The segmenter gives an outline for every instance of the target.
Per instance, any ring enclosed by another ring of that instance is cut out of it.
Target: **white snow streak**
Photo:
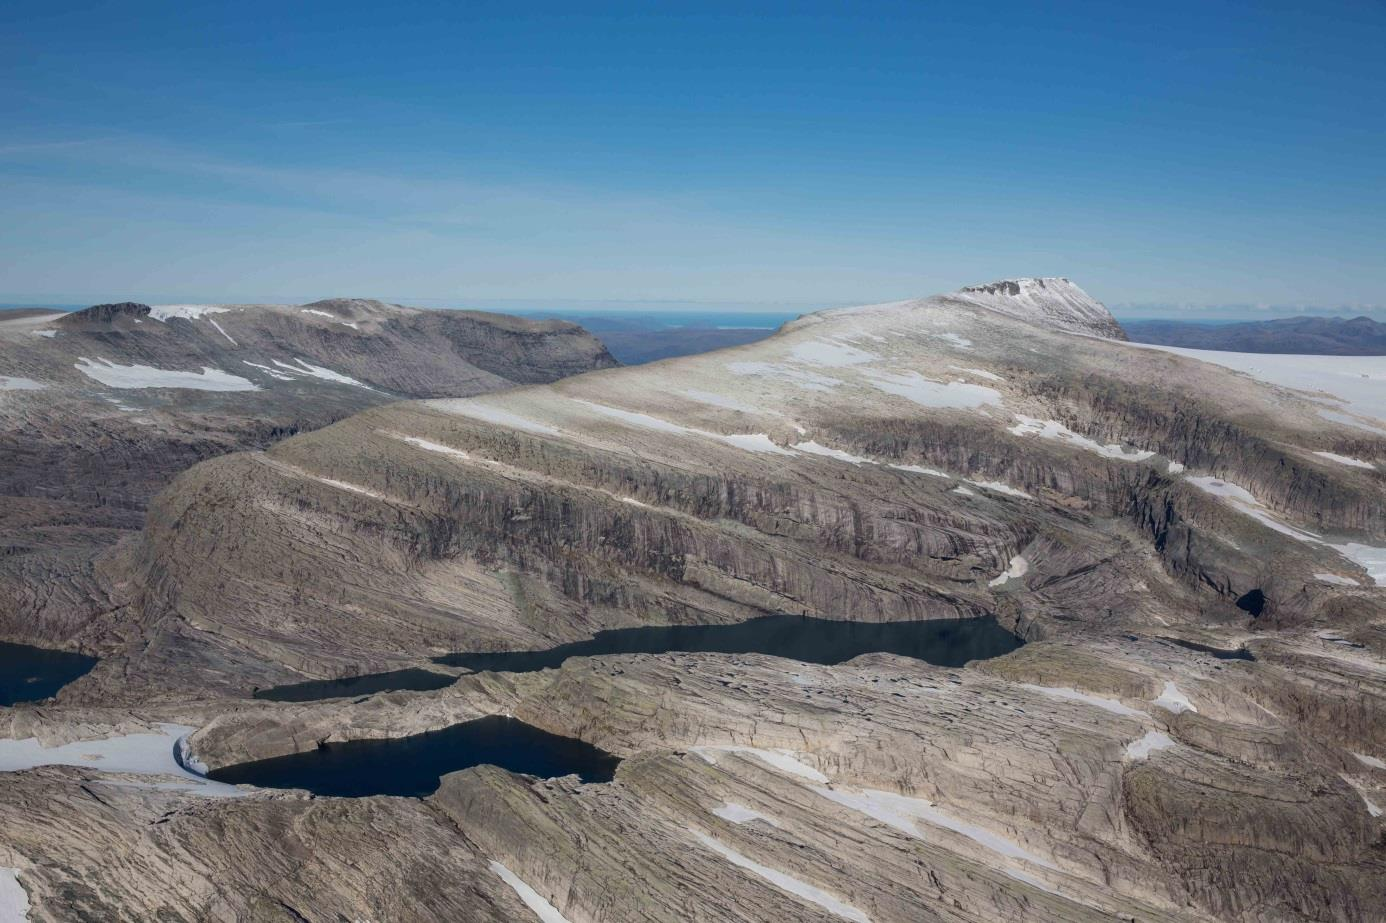
[[[807,441],[794,444],[790,448],[804,453],[831,458],[857,465],[865,463],[874,463],[869,459],[840,450],[821,445],[815,441]]]
[[[223,329],[217,321],[209,317],[208,320],[217,331],[234,346],[238,346],[237,342]]]
[[[1341,586],[1356,587],[1361,586],[1356,580],[1331,573],[1315,573],[1313,576],[1317,579],[1326,583]]]
[[[301,358],[295,358],[294,364],[287,364],[278,360],[272,360],[275,365],[289,372],[301,375],[305,375],[335,383],[355,386],[371,390],[375,390],[356,380],[327,368],[313,365]]]
[[[790,351],[790,356],[793,360],[801,363],[826,367],[845,367],[874,361],[881,358],[872,353],[835,341],[815,340],[795,345]]]
[[[1018,436],[1032,436],[1064,442],[1108,458],[1132,462],[1145,460],[1154,455],[1153,451],[1127,449],[1119,444],[1111,444],[1103,445],[1085,436],[1080,435],[1057,421],[1041,420],[1016,413],[1017,424],[1008,430]]]
[[[0,391],[7,390],[43,390],[47,385],[28,378],[8,376],[0,376]]]
[[[815,789],[821,796],[873,818],[915,838],[926,839],[918,825],[919,821],[953,831],[1012,862],[1019,861],[1051,869],[1055,868],[1053,864],[1016,843],[977,825],[969,823],[938,808],[930,801],[880,790],[849,790],[820,787]],[[1050,893],[1060,893],[1023,870],[1007,867],[1000,869],[1007,875]]]
[[[774,750],[736,745],[718,746],[707,745],[690,748],[690,752],[697,754],[708,762],[717,765],[716,755],[720,753],[731,753],[752,756],[782,772],[818,783],[828,783],[828,778],[816,769],[798,760],[792,752],[787,750]]]
[[[757,820],[762,821],[772,826],[780,826],[775,820],[755,810],[738,803],[727,802],[712,810],[712,814],[736,824],[742,824]]]
[[[1386,762],[1379,758],[1365,754],[1359,753],[1352,753],[1362,764],[1375,769],[1386,770]]]
[[[560,430],[552,426],[528,419],[516,413],[469,399],[442,399],[427,402],[432,406],[447,412],[510,428],[548,435],[560,436]]]
[[[1140,718],[1148,717],[1146,713],[1130,707],[1114,699],[1097,696],[1066,687],[1052,687],[1021,683],[1020,687],[1052,697],[1085,703],[1121,716]]]
[[[837,916],[860,923],[870,923],[870,919],[861,911],[817,887],[787,874],[754,861],[715,839],[697,830],[690,830],[698,841],[733,864],[756,874],[778,888],[822,907]]]
[[[1313,454],[1338,463],[1347,466],[1369,469],[1370,470],[1376,468],[1373,463],[1334,453],[1325,451],[1315,451]]]
[[[500,877],[517,895],[526,906],[532,911],[541,923],[570,923],[567,919],[549,902],[500,862],[493,860],[489,864],[490,869]]]

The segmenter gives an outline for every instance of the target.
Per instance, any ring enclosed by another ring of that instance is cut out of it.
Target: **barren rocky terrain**
[[[244,449],[264,448],[294,433],[316,429],[362,409],[407,398],[466,396],[615,365],[603,347],[582,329],[559,321],[531,321],[479,312],[425,311],[365,300],[337,299],[306,305],[101,305],[73,313],[36,310],[0,311],[0,527],[6,536],[0,564],[0,640],[67,641],[91,615],[90,598],[111,604],[92,572],[92,557],[142,526],[145,504],[176,475],[201,460]]]
[[[1371,921],[1386,907],[1386,613],[1377,580],[1386,580],[1386,422],[1331,381],[1294,390],[1265,376],[1126,342],[1107,310],[1065,279],[1016,279],[925,299],[811,314],[754,345],[487,394],[370,406],[329,426],[192,466],[150,503],[144,532],[101,553],[91,567],[104,605],[84,622],[32,619],[21,637],[55,648],[79,644],[102,660],[52,700],[0,709],[0,896],[35,920],[921,921],[1088,920]],[[770,612],[871,622],[993,617],[1028,643],[1009,654],[952,668],[881,652],[823,665],[760,654],[670,652],[576,657],[551,670],[480,673],[438,662],[457,652],[541,650],[619,627],[740,623]],[[342,798],[208,781],[218,770],[363,741],[398,740],[499,714],[621,757],[612,782],[532,777],[485,764],[450,773],[426,796]],[[408,669],[457,675],[449,685],[293,703],[253,697],[267,686]]]

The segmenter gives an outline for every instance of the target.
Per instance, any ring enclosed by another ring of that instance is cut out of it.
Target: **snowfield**
[[[36,738],[0,739],[0,772],[15,772],[51,765],[75,766],[103,772],[174,777],[178,781],[172,786],[187,792],[214,797],[236,797],[247,794],[236,787],[212,781],[184,769],[175,758],[175,751],[195,728],[171,724],[161,724],[159,732],[145,732],[87,741],[78,741],[54,747],[44,748]]]
[[[18,880],[19,868],[0,867],[0,923],[17,923],[28,919],[29,903],[27,894]]]
[[[1355,413],[1386,421],[1386,356],[1279,355],[1202,350],[1162,345],[1131,343],[1133,347],[1160,350],[1219,365],[1245,373],[1266,382],[1302,391],[1326,393]]]
[[[872,370],[866,373],[866,379],[878,390],[906,398],[922,406],[938,408],[974,409],[984,405],[1001,403],[1001,394],[995,389],[958,380],[939,382],[925,377],[918,372],[910,371],[897,372]]]
[[[148,316],[152,319],[163,322],[176,318],[192,320],[208,315],[218,313],[229,313],[230,309],[215,305],[193,304],[177,304],[173,305],[153,305]]]
[[[175,388],[211,391],[258,391],[259,387],[249,380],[212,367],[205,367],[199,372],[161,369],[143,365],[119,365],[99,357],[94,361],[80,356],[74,366],[86,376],[110,387],[126,389],[151,388]]]

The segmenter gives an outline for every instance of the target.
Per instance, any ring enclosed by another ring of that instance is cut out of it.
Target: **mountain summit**
[[[1049,277],[1045,278],[1020,278],[964,287],[955,296],[976,305],[1032,322],[1036,322],[1067,331],[1120,340],[1127,339],[1124,331],[1105,305],[1065,278]]]

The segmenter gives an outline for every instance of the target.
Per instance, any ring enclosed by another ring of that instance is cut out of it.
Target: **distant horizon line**
[[[688,300],[664,298],[635,299],[525,298],[461,298],[333,295],[312,297],[276,295],[255,297],[217,298],[167,295],[139,297],[113,296],[106,298],[83,297],[68,293],[57,295],[12,295],[0,292],[0,309],[29,309],[78,310],[96,304],[130,301],[151,304],[306,304],[332,298],[361,297],[409,307],[493,311],[507,313],[600,314],[650,314],[684,312],[711,314],[807,314],[825,310],[891,301],[876,299],[850,300],[829,302]],[[1162,320],[1246,322],[1301,317],[1338,317],[1349,319],[1358,316],[1386,318],[1386,304],[1342,304],[1334,306],[1313,304],[1212,304],[1145,302],[1124,302],[1106,305],[1118,319],[1132,322]]]

